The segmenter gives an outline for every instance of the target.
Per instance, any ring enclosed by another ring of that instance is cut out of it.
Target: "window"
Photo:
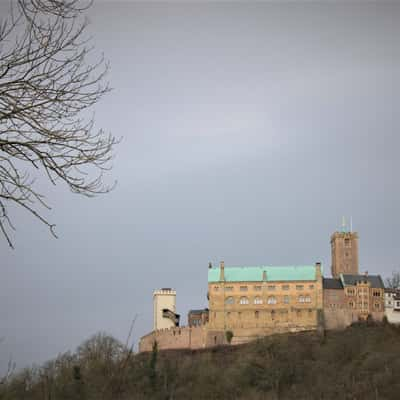
[[[354,289],[349,289],[351,288],[347,289],[347,295],[350,296],[354,296],[355,292]]]
[[[261,291],[262,289],[262,287],[258,285],[259,286],[254,286],[254,290],[257,291]]]
[[[283,300],[285,304],[289,304],[290,300],[290,297],[286,295],[285,295],[283,299]]]
[[[379,291],[375,291],[377,290],[373,291],[373,296],[376,297],[380,297],[381,296],[381,292]]]
[[[240,291],[248,291],[248,287],[246,286],[240,286]]]
[[[296,285],[296,290],[303,290],[304,289],[304,285]]]
[[[234,304],[234,298],[232,297],[227,297],[225,300],[225,304]]]
[[[226,286],[225,289],[226,292],[231,291],[233,291],[233,287],[231,286]]]
[[[282,288],[282,290],[289,290],[289,285],[283,285]]]
[[[242,305],[249,304],[249,299],[246,297],[241,297],[240,300],[240,304]]]
[[[354,302],[350,301],[349,304],[349,308],[354,308]]]
[[[298,302],[301,303],[310,303],[311,301],[311,297],[308,295],[300,295],[298,298]]]
[[[375,303],[374,306],[375,309],[378,310],[380,309],[380,304],[379,303]]]
[[[310,284],[312,285],[309,285],[309,289],[312,289],[310,290],[314,289],[314,285]]]
[[[271,297],[268,297],[267,303],[270,304],[276,304],[277,302],[276,298],[273,296],[269,296]]]
[[[273,285],[269,285],[267,288],[268,291],[275,291],[275,286]]]
[[[258,319],[259,317],[259,311],[255,311],[255,318]]]
[[[350,239],[348,238],[346,238],[345,241],[345,245],[346,247],[350,247],[351,245]]]
[[[274,320],[275,320],[275,310],[272,310],[271,313],[271,319]]]
[[[219,287],[218,286],[214,286],[214,291],[219,291]]]
[[[261,298],[257,296],[257,297],[254,298],[254,304],[263,304],[262,298]]]

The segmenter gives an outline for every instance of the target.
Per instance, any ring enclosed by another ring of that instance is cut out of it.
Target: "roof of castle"
[[[323,278],[323,289],[343,289],[343,287],[342,283],[340,279],[330,278]]]
[[[359,281],[368,281],[370,284],[372,288],[379,288],[384,289],[384,285],[382,279],[380,275],[358,275],[342,274],[340,275],[343,286],[354,286]]]
[[[232,267],[224,267],[224,282],[262,282],[264,273],[265,272],[267,282],[276,281],[312,281],[316,280],[316,265],[304,265],[302,266],[254,266]],[[220,273],[221,269],[218,267],[208,269],[208,282],[220,282]]]
[[[191,309],[193,310],[189,310],[189,314],[199,314],[206,313],[210,310],[206,309]]]
[[[323,289],[342,289],[346,286],[355,286],[357,282],[367,280],[370,284],[372,288],[384,288],[384,285],[380,275],[360,275],[341,274],[339,278],[323,278]]]

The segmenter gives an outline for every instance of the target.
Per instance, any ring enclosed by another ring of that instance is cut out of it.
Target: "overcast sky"
[[[108,1],[96,3],[90,11],[90,31],[98,52],[104,51],[111,64],[109,79],[114,90],[96,106],[96,125],[122,138],[108,181],[119,180],[114,192],[91,200],[73,194],[61,186],[42,185],[52,209],[49,219],[57,225],[58,241],[31,216],[19,210],[14,213],[16,250],[9,249],[6,242],[1,239],[2,275],[0,282],[0,360],[3,367],[10,354],[20,368],[33,362],[40,363],[76,346],[95,332],[106,331],[124,342],[133,316],[138,315],[134,333],[135,340],[152,329],[152,291],[159,287],[174,287],[177,291],[177,308],[185,323],[187,310],[207,306],[207,264],[225,260],[226,265],[278,265],[323,263],[325,276],[330,276],[330,234],[340,228],[342,215],[353,218],[353,227],[360,235],[360,270],[386,277],[400,265],[399,249],[400,93],[400,3],[280,3],[158,4]],[[0,18],[7,14],[8,1],[0,0]]]

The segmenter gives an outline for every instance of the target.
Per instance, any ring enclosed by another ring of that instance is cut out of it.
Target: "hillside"
[[[391,325],[375,325],[359,324],[340,332],[329,332],[323,337],[309,333],[273,336],[241,346],[229,346],[197,351],[166,351],[132,355],[116,340],[103,334],[98,334],[81,345],[75,353],[67,353],[40,367],[26,369],[14,376],[6,384],[0,385],[0,400],[47,400],[76,399],[80,400],[177,399],[255,399],[400,399],[400,329]]]

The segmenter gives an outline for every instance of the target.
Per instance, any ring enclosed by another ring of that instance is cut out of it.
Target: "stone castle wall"
[[[158,348],[159,350],[170,349],[197,349],[206,347],[207,343],[207,331],[201,326],[197,327],[175,327],[167,329],[162,329],[154,331],[141,338],[139,344],[139,352],[151,351],[155,341],[157,341]]]
[[[353,323],[359,321],[359,312],[347,309],[324,309],[324,321],[325,329],[330,330],[337,330],[344,329],[349,326]],[[371,312],[370,315],[374,321],[382,321],[384,314],[383,312]]]

